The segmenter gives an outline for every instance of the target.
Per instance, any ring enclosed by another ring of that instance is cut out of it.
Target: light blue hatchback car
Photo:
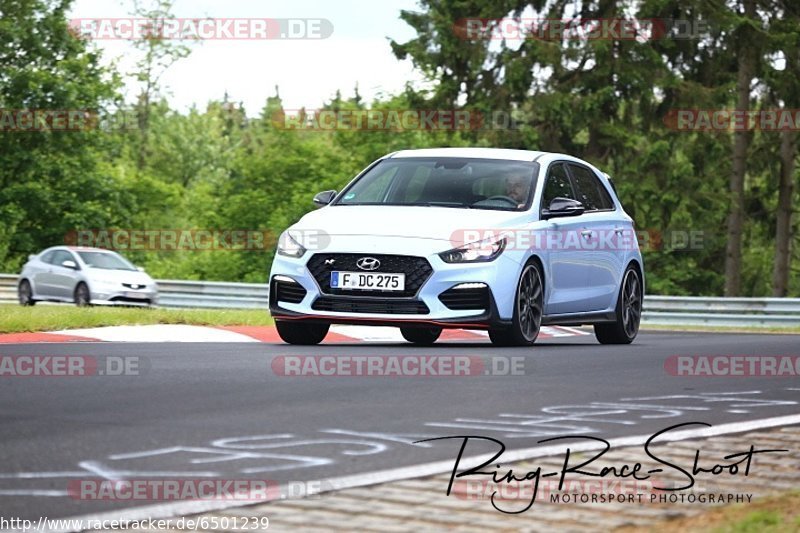
[[[408,341],[419,344],[435,343],[443,328],[487,329],[492,342],[499,345],[533,345],[542,325],[592,325],[600,343],[630,344],[638,333],[644,290],[643,264],[631,217],[625,212],[608,177],[585,161],[564,154],[487,148],[444,148],[400,151],[375,161],[340,192],[326,191],[316,195],[313,202],[322,208],[308,214],[281,235],[270,275],[270,309],[282,340],[294,344],[316,344],[323,340],[332,324],[396,325]]]

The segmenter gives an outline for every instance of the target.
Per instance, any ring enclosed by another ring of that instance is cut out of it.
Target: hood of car
[[[307,214],[290,229],[311,234],[317,232],[325,238],[329,236],[334,243],[337,237],[369,237],[395,239],[417,239],[447,242],[455,246],[477,240],[474,235],[484,235],[491,231],[514,227],[529,222],[531,217],[529,213],[494,210],[404,206],[330,206]]]
[[[142,285],[152,285],[154,282],[148,274],[140,271],[100,269],[91,267],[85,269],[86,275],[89,280],[108,282],[128,283]]]

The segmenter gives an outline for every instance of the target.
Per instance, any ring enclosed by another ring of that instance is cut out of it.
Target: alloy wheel
[[[540,275],[537,268],[532,265],[528,265],[522,275],[519,283],[517,297],[517,310],[519,319],[520,331],[527,341],[533,341],[537,336],[541,325],[543,304],[543,289]]]

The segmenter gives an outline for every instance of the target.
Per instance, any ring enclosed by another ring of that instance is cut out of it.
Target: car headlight
[[[441,253],[438,255],[445,263],[462,263],[489,262],[494,260],[502,253],[506,246],[507,241],[506,237],[497,238],[496,236],[489,239],[470,243],[458,248]]]
[[[279,254],[294,258],[298,258],[302,257],[306,250],[300,243],[291,236],[288,230],[282,233],[278,240],[278,246],[277,251]]]

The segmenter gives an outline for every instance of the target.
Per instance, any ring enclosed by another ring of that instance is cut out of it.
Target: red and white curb
[[[0,334],[0,343],[73,342],[214,342],[226,343],[265,342],[271,343],[282,342],[273,326],[226,326],[216,327],[185,325],[134,325],[65,330],[52,332],[20,333]],[[389,327],[334,325],[323,343],[372,342],[405,342],[398,328]],[[440,341],[460,341],[489,342],[487,331],[457,329],[451,330],[442,331]],[[589,335],[588,331],[562,326],[542,326],[538,339],[562,338]]]

